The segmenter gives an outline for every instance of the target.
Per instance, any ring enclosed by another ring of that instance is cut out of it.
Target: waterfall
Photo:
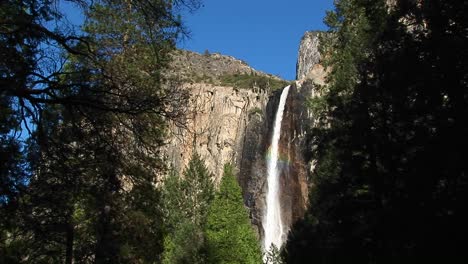
[[[279,147],[279,143],[281,132],[281,125],[286,101],[290,86],[288,86],[283,89],[275,118],[269,158],[267,162],[267,190],[265,212],[263,218],[263,226],[264,234],[263,249],[265,252],[269,250],[273,243],[279,250],[284,242],[285,230],[282,223],[279,187],[279,172],[278,167]]]

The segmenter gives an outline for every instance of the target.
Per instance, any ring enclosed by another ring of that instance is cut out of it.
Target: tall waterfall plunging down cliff
[[[281,132],[281,125],[283,117],[283,114],[290,86],[288,86],[283,89],[275,118],[272,138],[269,157],[267,164],[267,186],[266,205],[262,223],[264,232],[263,251],[268,251],[273,243],[279,250],[284,242],[285,230],[282,221],[280,199],[279,176],[278,160],[279,156],[279,143]]]

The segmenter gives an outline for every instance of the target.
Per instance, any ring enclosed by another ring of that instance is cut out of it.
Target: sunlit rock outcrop
[[[313,80],[317,84],[323,85],[325,82],[326,71],[325,70],[321,63],[322,56],[321,56],[319,48],[321,36],[328,33],[317,31],[311,31],[305,33],[300,42],[297,62],[296,67],[296,78],[301,83],[305,80]]]
[[[224,164],[229,163],[236,165],[240,163],[245,143],[245,132],[248,125],[264,112],[268,96],[266,91],[253,89],[249,90],[201,83],[184,85],[191,95],[187,109],[186,124],[182,126],[175,124],[171,124],[170,131],[170,137],[164,150],[166,160],[173,165],[177,171],[181,171],[188,162],[192,154],[196,151],[205,161],[207,166],[214,174],[215,182],[219,183]]]

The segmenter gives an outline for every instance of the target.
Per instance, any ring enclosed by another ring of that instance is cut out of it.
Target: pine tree
[[[163,191],[163,208],[165,233],[164,244],[163,263],[171,264],[174,263],[206,263],[204,226],[206,221],[208,209],[213,199],[214,195],[213,177],[198,154],[194,153],[189,163],[185,169],[182,178],[173,172],[164,182]]]
[[[224,170],[224,174],[218,191],[208,213],[206,228],[208,263],[262,263],[262,257],[259,244],[256,238],[249,219],[248,214],[244,206],[240,187],[233,173],[231,165],[225,165]]]

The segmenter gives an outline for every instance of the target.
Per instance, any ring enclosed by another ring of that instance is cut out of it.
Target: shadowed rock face
[[[308,173],[306,155],[307,150],[305,142],[306,138],[307,125],[311,123],[305,103],[307,98],[310,97],[310,92],[304,89],[300,90],[295,85],[291,87],[290,94],[288,98],[282,125],[282,133],[280,141],[281,150],[287,161],[285,165],[280,178],[281,182],[282,195],[283,221],[287,226],[291,226],[294,221],[303,216],[307,203],[308,193],[307,183]]]
[[[314,119],[309,113],[306,103],[309,98],[320,95],[315,89],[316,85],[324,85],[327,72],[320,63],[321,57],[319,51],[319,36],[324,32],[306,32],[301,41],[298,57],[297,68],[297,76],[298,80],[295,85],[291,86],[286,103],[282,124],[280,143],[280,186],[283,223],[289,226],[303,216],[308,202],[308,178],[312,170],[313,158],[307,142],[312,137],[306,133],[314,126]],[[239,165],[239,179],[243,190],[246,204],[251,210],[251,216],[253,224],[258,227],[258,233],[263,237],[262,218],[265,206],[267,171],[266,154],[271,143],[272,131],[281,91],[277,91],[271,95],[265,108],[265,115],[258,119],[252,121],[247,125],[244,138],[245,144],[241,151],[242,155]]]

